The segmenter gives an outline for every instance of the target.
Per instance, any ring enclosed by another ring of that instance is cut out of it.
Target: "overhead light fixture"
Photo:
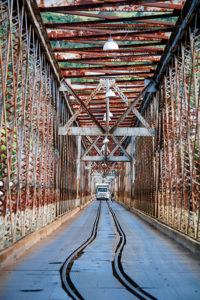
[[[104,144],[109,142],[109,140],[106,136],[105,139],[103,141]]]
[[[109,38],[108,41],[106,41],[103,47],[103,49],[104,51],[109,50],[118,50],[119,48],[117,43],[111,38]]]
[[[106,115],[105,113],[103,120],[104,121],[106,121]],[[111,118],[109,116],[108,120],[111,121]]]
[[[105,149],[105,144],[103,144],[102,148],[101,146],[101,151],[103,151],[104,153]],[[107,145],[107,153],[110,153],[110,151]]]
[[[111,119],[111,117],[113,117],[112,111],[111,113],[109,110],[109,122]],[[106,121],[106,112],[104,115],[103,121]]]
[[[115,97],[116,95],[110,88],[106,93],[106,98]]]

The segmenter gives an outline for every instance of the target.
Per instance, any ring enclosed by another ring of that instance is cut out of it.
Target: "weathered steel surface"
[[[53,6],[49,5],[49,0],[45,6],[44,1],[42,1],[38,0],[38,5],[39,3],[40,8],[43,12],[45,11],[58,12],[87,10],[100,8],[102,10],[115,10],[115,5],[117,10],[120,5],[123,12],[123,8],[125,5],[124,11],[144,11],[144,6],[147,6],[146,11],[167,11],[173,9],[179,10],[182,9],[183,5],[183,1],[179,1],[176,4],[170,1],[170,3],[161,3],[157,1],[148,1],[148,2],[144,0],[139,1],[135,1],[134,4],[131,0],[115,1],[110,1],[106,2],[102,1],[86,1],[84,0],[80,1],[76,1],[74,4],[74,1],[64,1],[56,5],[51,0],[51,4],[53,4]]]
[[[69,40],[73,40],[77,39],[81,37],[82,40],[92,39],[97,39],[101,40],[109,37],[111,33],[113,38],[114,37],[119,39],[120,36],[124,36],[124,34],[128,34],[128,40],[130,40],[130,37],[137,36],[146,36],[155,37],[163,39],[168,39],[169,35],[162,32],[169,32],[173,31],[174,28],[175,30],[175,26],[166,27],[162,28],[162,27],[157,29],[155,28],[147,30],[145,29],[141,30],[141,28],[132,30],[111,30],[89,28],[89,30],[85,27],[73,27],[65,26],[64,30],[54,29],[56,30],[50,29],[48,31],[48,35],[51,41],[52,40],[65,40],[65,41]],[[94,32],[99,33],[104,33],[102,34],[93,34]],[[85,30],[85,36],[82,35]]]
[[[18,1],[0,1],[0,8],[0,129],[0,234],[1,238],[0,247],[2,249],[22,237],[50,223],[62,214],[75,206],[76,194],[76,164],[77,150],[76,139],[72,137],[58,137],[58,125],[65,124],[70,117],[69,110],[64,96],[58,92],[58,86],[60,75],[47,45],[42,44],[42,30],[38,33],[37,20],[31,5],[29,10]],[[88,186],[81,169],[82,177],[86,188]],[[82,194],[86,192],[82,186]]]
[[[71,86],[66,83],[65,82],[67,89],[71,95],[75,98],[77,102],[82,108],[82,109],[86,111],[86,113],[90,116],[93,121],[101,131],[103,134],[105,131],[105,130],[94,115],[92,114],[90,110],[89,111],[86,104],[85,106],[85,104],[79,97],[76,93],[71,87]]]
[[[68,127],[68,128],[64,126],[65,127],[59,127],[59,135],[65,135],[74,136],[72,135],[79,136],[107,136],[105,135],[114,136],[153,136],[153,133],[150,133],[148,129],[144,128],[137,128],[125,127],[121,127],[117,128],[114,132],[114,134],[109,133],[103,133],[96,127]]]
[[[118,161],[126,165],[116,176],[117,186],[122,188],[126,199],[134,195],[136,207],[198,240],[199,238],[200,163],[199,158],[199,71],[199,1],[134,1],[89,1],[62,2],[58,4],[37,0],[42,12],[59,12],[61,20],[46,23],[46,31],[35,0],[13,1],[0,1],[0,139],[1,143],[0,154],[0,201],[2,248],[26,234],[47,224],[74,206],[76,197],[87,196],[89,192],[88,185],[91,181],[91,167],[101,167],[103,174]],[[119,43],[119,51],[103,51],[102,46],[110,35]],[[83,136],[82,143],[85,149],[78,153],[78,175],[77,171],[77,142],[75,137],[58,135],[58,131],[62,134]],[[105,77],[109,80],[110,88],[118,94],[113,98],[105,98]],[[86,170],[79,160],[81,153],[83,160],[93,161]],[[134,169],[137,174],[134,185],[134,193],[127,188],[134,179]],[[66,84],[67,88],[60,87],[60,80],[71,80],[72,85]],[[126,148],[131,136],[140,136],[131,141],[132,149]],[[108,143],[103,144],[104,136],[111,136]],[[98,16],[93,10],[97,9],[101,12],[108,11]],[[124,17],[123,11],[130,11],[129,17]],[[120,10],[117,17],[109,12]],[[152,80],[147,87],[145,83],[146,79]],[[87,21],[80,21],[83,16],[88,17]],[[155,89],[155,82],[157,91],[149,89],[150,85]],[[138,127],[140,121],[146,128]],[[152,129],[156,128],[156,138]],[[55,21],[56,13],[51,15]],[[112,115],[109,121],[109,111]]]
[[[126,156],[107,156],[107,158],[104,157],[106,156],[96,156],[92,155],[94,156],[86,156],[81,159],[84,161],[93,161],[102,162],[106,161],[111,162],[130,162],[131,160]]]
[[[199,23],[194,20],[199,20],[199,14],[195,6],[189,8],[194,9],[196,17],[192,18],[187,18],[187,14],[190,14],[190,9],[185,12],[186,21],[181,24],[186,31],[185,40],[178,45],[172,44],[177,50],[174,55],[170,65],[162,66],[161,70],[165,69],[165,73],[161,75],[160,70],[156,75],[164,79],[155,96],[151,99],[151,103],[147,106],[144,115],[151,125],[156,124],[156,138],[154,142],[150,137],[135,138],[135,172],[136,174],[134,186],[134,207],[154,216],[164,223],[190,236],[195,239],[200,240],[200,235],[199,231],[200,227],[199,219],[200,205],[199,201],[200,197],[200,150],[199,95],[200,81],[199,72],[200,66],[199,62],[200,52],[200,37],[198,31]],[[190,24],[190,28],[188,25],[189,20],[193,20]],[[181,31],[176,34],[182,36]],[[170,60],[166,57],[165,63]],[[196,0],[192,3],[197,5]],[[124,198],[129,197],[124,194]],[[122,179],[121,186],[124,184]]]
[[[106,23],[105,20],[88,21],[78,22],[70,22],[71,25],[76,26],[80,26],[78,25],[85,26],[98,26],[101,24],[103,25],[104,23],[107,27],[107,24],[113,23],[130,21],[135,22],[150,23],[159,22],[167,22],[165,21],[154,21],[154,19],[158,19],[162,18],[162,19],[174,17],[176,15],[173,13],[167,13],[166,15],[160,14],[143,15],[136,17],[127,17],[125,18],[121,17],[117,17],[109,16],[109,18],[108,20],[108,14],[106,18]],[[56,24],[61,24],[59,23],[53,23],[53,24],[49,26],[49,23],[47,23],[47,28],[52,28],[54,24],[56,29]],[[164,25],[174,25],[174,24],[174,21],[169,23],[173,23],[173,24],[168,24],[164,23]],[[101,18],[102,14],[100,15],[97,16]],[[74,12],[75,16],[77,12]],[[68,23],[67,23],[68,25],[70,24]]]
[[[144,79],[152,77],[163,53],[164,47],[169,39],[171,32],[175,30],[177,18],[184,4],[184,1],[134,1],[124,1],[98,2],[94,1],[62,2],[38,2],[41,12],[51,12],[55,18],[56,13],[64,13],[61,15],[62,20],[58,18],[52,21],[44,21],[49,37],[53,44],[56,57],[61,67],[62,76],[67,79],[73,79],[73,84],[78,83],[80,79],[88,83],[106,76],[111,78],[115,77],[119,79],[123,77],[125,84],[129,85],[129,78],[141,81],[141,87],[138,89],[133,86],[129,86],[129,91],[123,90],[124,93],[129,93],[129,103],[137,98],[139,93],[144,87]],[[103,114],[102,106],[94,100],[100,99],[103,95],[102,91],[92,99],[88,108],[93,115],[93,121],[90,122],[84,113],[77,114],[80,126],[88,125],[92,126],[94,120],[102,122]],[[119,43],[119,50],[115,51],[102,51],[103,44],[110,35]],[[110,102],[110,110],[115,114],[110,124],[112,127],[117,118],[124,113],[124,107],[122,104],[120,112],[120,103],[116,110],[116,104]],[[131,126],[135,123],[135,118],[130,119],[131,114],[125,118],[120,126]],[[86,90],[81,93],[77,89],[76,91],[83,101],[87,101],[85,95]],[[75,102],[71,101],[74,108],[80,110]],[[118,10],[118,14],[114,15],[108,12]],[[131,12],[124,17],[123,11]],[[88,92],[92,93],[92,88],[87,87]],[[143,101],[136,106],[138,110]],[[81,17],[88,17],[87,21]],[[98,13],[92,10],[98,9]],[[107,10],[107,14],[102,12]],[[134,65],[129,65],[132,61]],[[96,45],[102,45],[97,48]],[[83,45],[76,45],[80,43]]]

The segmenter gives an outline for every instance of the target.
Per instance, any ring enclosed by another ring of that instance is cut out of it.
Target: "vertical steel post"
[[[109,97],[106,97],[106,132],[108,135],[109,129]],[[105,143],[105,160],[107,160],[108,152],[108,145],[109,144]],[[106,94],[109,90],[109,79],[106,79]]]
[[[134,167],[133,163],[134,159],[134,137],[131,137],[131,155],[130,170],[130,208],[131,206],[131,201],[133,197],[133,189],[134,173]]]
[[[80,193],[80,188],[81,172],[81,164],[80,160],[81,156],[81,136],[78,136],[77,139],[78,148],[77,159],[77,171],[76,182],[77,186],[76,193],[76,198],[78,202],[79,200],[79,204],[81,205],[83,203],[80,203],[81,202]]]

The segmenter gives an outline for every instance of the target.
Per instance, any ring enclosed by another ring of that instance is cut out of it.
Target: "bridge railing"
[[[58,126],[66,123],[70,115],[66,100],[63,94],[59,92],[59,77],[56,68],[52,63],[48,47],[38,33],[42,26],[34,14],[34,8],[28,6],[29,1],[14,1],[0,0],[0,7],[0,235],[1,239],[0,248],[4,248],[29,233],[45,226],[76,205],[77,190],[76,183],[77,142],[75,137],[58,136]]]
[[[195,239],[200,240],[200,175],[200,63],[200,46],[199,15],[197,13],[193,23],[189,25],[184,33],[184,37],[177,47],[170,64],[167,69],[157,92],[151,99],[144,112],[144,116],[151,126],[156,127],[156,137],[136,137],[135,142],[134,159],[135,179],[133,187],[133,195],[131,199],[131,206],[136,208]],[[121,201],[127,203],[129,202],[123,194],[123,182],[121,185]]]

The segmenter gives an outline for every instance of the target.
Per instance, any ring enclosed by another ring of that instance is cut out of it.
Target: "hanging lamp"
[[[103,49],[104,51],[109,50],[118,50],[119,48],[118,44],[111,38],[109,38],[108,41],[106,41],[103,47]]]

